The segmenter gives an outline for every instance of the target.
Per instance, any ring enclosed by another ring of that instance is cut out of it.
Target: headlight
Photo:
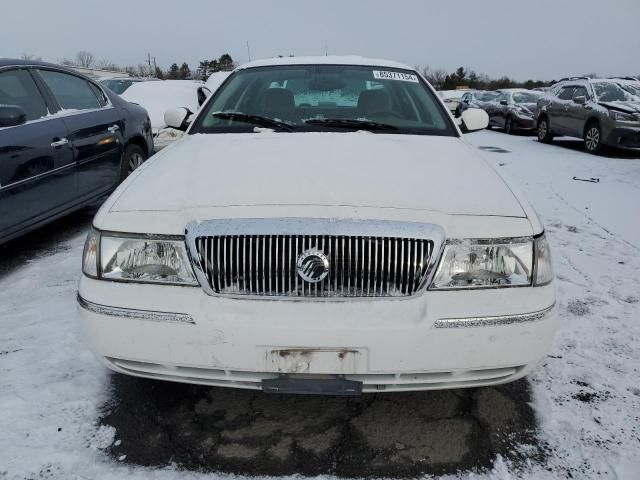
[[[634,114],[622,112],[614,110],[609,110],[609,115],[611,119],[618,121],[637,121],[638,119]]]
[[[103,234],[93,230],[89,233],[85,247],[85,253],[83,257],[83,273],[100,279],[146,283],[159,283],[193,285],[197,285],[186,251],[183,240],[172,238],[131,236]]]
[[[430,290],[445,289],[464,289],[542,285],[550,283],[553,279],[553,273],[549,248],[544,236],[534,239],[527,237],[520,238],[452,240],[446,244],[434,278],[430,286]]]
[[[516,111],[522,115],[527,116],[533,116],[533,114],[531,111],[524,107],[518,107],[517,106]]]
[[[85,275],[95,278],[98,277],[98,252],[100,237],[98,231],[91,229],[88,234],[85,243],[83,253],[82,270]]]
[[[547,241],[544,235],[534,239],[535,251],[534,284],[534,285],[539,286],[545,285],[549,283],[553,280],[554,276],[550,249]]]

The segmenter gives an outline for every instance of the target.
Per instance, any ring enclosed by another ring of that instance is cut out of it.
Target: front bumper
[[[223,298],[206,295],[200,288],[115,283],[82,277],[79,288],[81,325],[91,348],[111,369],[130,375],[199,384],[260,389],[262,381],[283,375],[302,376],[334,375],[363,383],[363,391],[421,390],[475,386],[508,382],[524,376],[551,347],[558,323],[554,286],[462,291],[426,292],[411,298],[387,299],[308,301]],[[529,317],[513,317],[522,313],[534,313]],[[472,319],[464,324],[450,319]],[[511,320],[503,324],[495,318]],[[159,312],[179,315],[154,315]],[[104,307],[117,306],[116,311]]]
[[[619,148],[630,149],[640,149],[640,127],[628,127],[617,127],[612,130],[607,137],[606,144]]]

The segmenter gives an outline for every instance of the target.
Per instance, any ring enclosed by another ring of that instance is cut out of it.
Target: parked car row
[[[562,79],[552,86],[533,90],[521,89],[503,89],[492,92],[464,90],[460,91],[439,92],[454,115],[458,116],[468,108],[482,108],[489,116],[489,128],[499,128],[510,134],[518,130],[537,132],[540,142],[548,143],[558,136],[567,136],[583,139],[586,151],[597,154],[604,145],[620,148],[640,148],[640,80],[631,77],[601,78],[574,77]]]
[[[548,143],[556,136],[569,136],[583,139],[586,151],[597,154],[604,145],[620,148],[640,148],[640,82],[629,79],[592,79],[584,77],[576,77],[562,80],[553,86],[550,92],[539,100],[537,121],[538,127],[538,138],[541,142]]]

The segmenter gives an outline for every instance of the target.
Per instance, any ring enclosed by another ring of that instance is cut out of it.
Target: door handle
[[[110,133],[114,134],[121,129],[120,128],[118,125],[113,125],[107,129]]]
[[[67,138],[63,138],[56,140],[56,139],[51,143],[51,147],[56,148],[63,146],[68,144],[69,142]]]

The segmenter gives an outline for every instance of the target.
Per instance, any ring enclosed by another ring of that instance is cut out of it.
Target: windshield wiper
[[[314,125],[320,125],[335,128],[339,128],[374,131],[395,131],[399,130],[398,127],[391,125],[367,120],[345,119],[332,119],[314,119],[304,120],[305,124]]]
[[[239,121],[266,128],[270,128],[279,131],[285,131],[289,132],[293,130],[292,126],[284,122],[267,117],[257,115],[241,113],[242,112],[214,112],[212,116],[225,120]]]

